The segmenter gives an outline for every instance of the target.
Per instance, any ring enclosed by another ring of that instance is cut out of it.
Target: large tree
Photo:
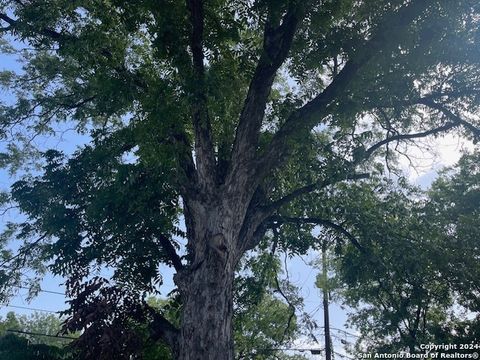
[[[344,302],[353,309],[349,321],[360,332],[356,350],[361,352],[378,353],[406,351],[422,353],[421,344],[436,343],[468,344],[478,342],[480,336],[478,322],[480,311],[480,283],[478,259],[480,254],[479,228],[480,216],[480,183],[479,152],[463,155],[456,167],[445,170],[428,191],[422,192],[417,189],[397,186],[382,187],[369,184],[351,186],[343,192],[343,200],[338,202],[338,208],[353,208],[358,215],[343,224],[365,249],[361,252],[351,244],[342,248],[342,256],[337,258],[336,281],[344,285],[341,292]],[[459,349],[463,352],[472,352],[472,349]]]
[[[317,243],[309,234],[313,222],[303,219],[305,207],[323,214],[324,204],[318,201],[335,183],[363,179],[375,168],[374,155],[392,158],[393,145],[455,129],[478,138],[477,120],[479,67],[478,25],[480,8],[475,0],[374,0],[182,1],[2,0],[0,4],[1,35],[12,46],[1,45],[24,64],[21,72],[2,72],[1,84],[13,93],[0,108],[1,134],[7,144],[1,161],[15,171],[43,161],[43,173],[18,181],[4,200],[17,203],[28,221],[8,226],[6,234],[23,240],[15,254],[4,250],[2,282],[6,290],[22,281],[25,267],[44,273],[43,260],[48,259],[49,270],[67,278],[67,293],[71,300],[69,329],[85,329],[79,343],[103,348],[92,355],[99,359],[106,350],[125,355],[137,343],[134,336],[123,330],[128,321],[149,322],[152,338],[167,341],[178,359],[233,359],[232,314],[235,270],[244,253],[265,241],[293,252],[305,252]],[[161,281],[160,263],[173,267],[183,316],[178,328],[144,303],[144,295],[155,290]],[[44,151],[42,160],[35,145],[40,135],[57,134],[63,121],[80,133],[90,133],[93,141],[69,157],[56,150]],[[337,230],[351,240],[333,219],[317,217],[314,223]],[[96,270],[107,267],[114,270],[110,281],[94,275]]]

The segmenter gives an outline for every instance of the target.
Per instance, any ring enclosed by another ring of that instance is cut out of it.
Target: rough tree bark
[[[246,211],[246,206],[238,206],[239,202],[231,201],[229,195],[224,193],[224,201],[218,201],[208,202],[213,198],[212,194],[193,200],[187,200],[185,204],[186,212],[186,221],[191,257],[189,266],[178,272],[174,279],[181,294],[183,307],[177,358],[183,360],[198,360],[202,359],[223,360],[232,360],[234,355],[232,327],[233,305],[233,284],[235,268],[239,260],[237,247],[239,236],[239,225]]]
[[[213,250],[209,252],[204,260],[188,279],[188,283],[184,284],[182,293],[183,303],[182,325],[180,333],[178,359],[187,360],[207,359],[218,360],[222,359],[229,360],[233,359],[233,348],[232,325],[233,306],[232,293],[234,272],[231,262],[226,261]]]

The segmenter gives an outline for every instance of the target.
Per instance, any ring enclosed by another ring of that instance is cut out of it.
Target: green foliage
[[[468,292],[479,277],[474,256],[478,234],[476,214],[478,176],[473,170],[435,185],[428,201],[419,198],[418,190],[408,187],[400,189],[383,176],[385,161],[389,167],[395,162],[393,146],[405,141],[455,128],[470,139],[477,139],[480,96],[479,9],[477,1],[337,0],[312,1],[220,0],[199,3],[201,24],[191,22],[189,1],[0,0],[0,50],[20,63],[21,71],[1,71],[0,86],[11,94],[0,103],[0,165],[20,177],[0,200],[3,206],[17,206],[25,219],[7,224],[0,240],[0,300],[7,300],[15,286],[30,286],[33,290],[47,270],[65,278],[70,304],[68,330],[85,330],[79,343],[90,356],[109,357],[108,351],[117,351],[120,360],[139,350],[155,314],[145,297],[159,294],[162,281],[161,265],[195,271],[210,244],[198,245],[209,240],[213,213],[232,218],[235,252],[229,259],[239,260],[248,247],[254,250],[236,280],[236,315],[246,332],[252,331],[252,317],[264,325],[270,318],[283,325],[283,305],[271,292],[285,292],[298,304],[293,287],[278,280],[280,266],[273,253],[278,250],[290,255],[303,254],[321,246],[313,231],[318,225],[326,235],[336,237],[335,252],[342,255],[342,276],[349,287],[364,284],[358,292],[347,293],[350,304],[366,301],[375,305],[356,315],[369,335],[370,320],[387,316],[381,323],[385,335],[394,337],[403,320],[417,316],[417,308],[436,317],[456,300],[451,289],[459,293],[459,303],[471,309],[478,308],[477,296]],[[90,140],[70,155],[56,149],[46,140],[58,139],[62,126],[71,127],[76,134],[88,135]],[[279,328],[273,326],[256,334],[259,347],[282,341]],[[415,344],[399,337],[393,338],[392,348]],[[296,333],[293,325],[283,335],[288,340]],[[109,280],[98,275],[106,268],[112,271]],[[443,275],[451,280],[452,288],[441,282]],[[237,342],[252,352],[237,333]],[[463,162],[476,166],[467,156]],[[207,234],[193,233],[203,227]],[[428,292],[429,304],[422,302]]]
[[[74,355],[72,351],[68,346],[70,340],[58,338],[54,338],[61,330],[61,322],[58,317],[51,315],[44,315],[39,313],[35,313],[28,317],[24,315],[19,316],[10,311],[4,320],[0,320],[0,359],[29,360],[63,360],[74,359]],[[31,333],[52,335],[52,337],[26,334],[19,334],[8,330],[17,330]]]
[[[279,257],[274,253],[274,249],[265,249],[266,242],[260,246],[261,252],[255,256],[246,257],[235,280],[235,286],[236,290],[234,300],[235,307],[234,312],[234,335],[236,356],[237,360],[255,358],[268,360],[277,358],[286,359],[298,359],[284,354],[279,348],[288,348],[293,340],[300,334],[302,326],[301,321],[297,315],[303,306],[302,299],[298,297],[296,288],[286,279],[280,279],[282,269]]]
[[[34,313],[29,316],[23,315],[17,315],[10,311],[2,322],[0,330],[4,336],[7,330],[18,330],[35,333],[56,336],[61,330],[62,321],[57,316],[50,314]],[[41,343],[43,344],[61,347],[66,344],[65,339],[52,338],[30,335],[28,338],[29,341],[37,344]]]
[[[340,294],[346,304],[354,309],[350,315],[349,322],[359,330],[361,336],[357,345],[362,351],[377,352],[419,351],[419,345],[427,343],[457,343],[478,341],[479,332],[476,325],[480,311],[478,300],[478,256],[479,252],[477,230],[480,219],[478,211],[478,152],[463,156],[455,168],[446,170],[426,194],[408,187],[382,187],[366,184],[362,187],[352,186],[356,196],[343,199],[348,208],[339,209],[345,216],[344,226],[358,239],[363,247],[363,252],[351,244],[345,247],[336,268],[336,281],[343,284]]]
[[[456,293],[458,297],[457,301],[463,306],[472,311],[479,312],[480,306],[478,288],[478,281],[480,274],[478,264],[480,211],[478,206],[480,199],[480,170],[479,166],[480,154],[478,150],[470,154],[464,154],[459,161],[453,168],[445,170],[439,179],[435,181],[428,194],[430,200],[427,209],[430,219],[431,231],[435,231],[438,243],[437,252],[433,252],[432,257],[438,261],[437,266],[442,269],[442,274]],[[441,249],[449,249],[440,256]]]
[[[44,248],[41,257],[54,258],[51,270],[57,274],[77,273],[81,277],[89,276],[90,270],[101,264],[116,268],[115,279],[120,283],[134,283],[143,289],[151,289],[154,284],[161,282],[161,277],[156,268],[159,261],[168,261],[162,253],[158,241],[158,234],[179,232],[173,223],[178,211],[176,194],[167,181],[166,175],[143,164],[133,164],[124,162],[125,153],[132,147],[128,138],[122,137],[123,133],[97,144],[96,148],[86,147],[73,159],[67,161],[61,152],[51,150],[45,153],[46,160],[44,176],[18,181],[12,187],[12,197],[34,221],[20,225],[17,233],[18,237],[27,239],[35,234],[44,234],[57,237],[55,243]],[[28,255],[31,261],[36,261],[31,251]]]
[[[10,334],[9,334],[4,336],[0,337],[0,359],[9,360],[7,359],[18,360],[61,360],[74,359],[70,356],[69,352],[59,348],[42,344],[30,344],[25,338]]]
[[[275,359],[281,351],[276,350],[291,339],[295,334],[297,327],[296,319],[288,305],[270,295],[266,295],[255,307],[251,308],[248,312],[236,317],[236,322],[234,327],[235,331],[236,359],[248,359],[252,358],[261,359]],[[286,359],[291,357],[281,357]]]

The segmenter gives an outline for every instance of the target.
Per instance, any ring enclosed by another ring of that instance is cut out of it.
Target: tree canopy
[[[233,359],[234,275],[245,252],[265,247],[301,254],[319,245],[311,229],[316,225],[338,232],[345,241],[356,242],[340,221],[387,215],[372,212],[363,214],[364,206],[352,207],[341,215],[337,203],[354,190],[344,185],[355,181],[360,188],[367,178],[379,176],[394,163],[396,150],[419,139],[453,130],[476,142],[479,136],[479,4],[473,0],[322,0],[180,1],[0,0],[0,28],[2,50],[21,63],[21,71],[2,71],[0,82],[11,94],[0,105],[0,135],[3,141],[1,159],[4,167],[25,175],[1,197],[6,206],[18,206],[26,220],[8,224],[2,238],[1,283],[5,298],[19,284],[33,286],[46,270],[65,278],[70,305],[66,327],[71,331],[84,330],[78,344],[89,344],[97,359],[127,358],[136,346],[136,337],[123,330],[128,322],[148,323],[152,340],[164,340],[178,358]],[[175,325],[145,302],[146,295],[158,292],[162,282],[161,263],[176,270],[175,281],[182,306],[181,322]],[[90,141],[70,155],[36,140],[50,136],[57,140],[65,123],[79,134],[89,134]],[[108,279],[99,276],[99,270],[108,266],[114,274]],[[389,229],[381,225],[369,230],[368,237]],[[374,201],[364,194],[361,201]],[[9,239],[17,240],[13,249]]]
[[[384,187],[373,184],[354,185],[342,193],[345,197],[339,207],[348,206],[366,207],[361,211],[353,211],[360,216],[344,223],[350,235],[359,241],[357,247],[351,244],[341,247],[336,257],[335,284],[343,284],[338,291],[340,299],[351,308],[349,319],[350,325],[356,327],[360,334],[356,351],[375,353],[422,352],[420,345],[431,343],[467,344],[478,341],[479,292],[478,261],[479,254],[478,225],[480,220],[478,203],[479,189],[479,152],[465,154],[454,167],[445,169],[426,192],[406,184]]]

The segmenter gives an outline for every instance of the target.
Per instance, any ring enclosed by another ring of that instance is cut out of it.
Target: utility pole
[[[332,346],[330,332],[329,309],[329,299],[328,276],[327,251],[327,241],[325,238],[322,243],[322,279],[323,285],[322,289],[323,293],[323,301],[324,323],[325,347],[325,360],[332,360],[332,355],[333,351]]]

